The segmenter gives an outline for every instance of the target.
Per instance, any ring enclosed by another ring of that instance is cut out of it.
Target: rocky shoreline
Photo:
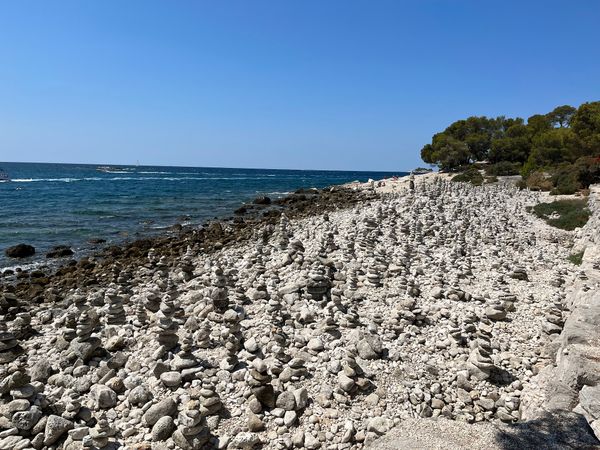
[[[28,274],[1,280],[0,325],[0,449],[167,448],[200,449],[343,449],[380,448],[377,439],[412,421],[420,424],[437,419],[459,424],[523,424],[523,405],[531,404],[528,393],[540,385],[539,376],[555,364],[549,348],[557,347],[570,307],[566,299],[582,271],[567,260],[573,244],[587,235],[553,229],[527,212],[526,207],[538,202],[543,194],[518,190],[508,182],[475,187],[432,174],[380,186],[360,185],[294,194],[250,217],[242,209],[234,220],[212,223],[199,230],[183,230],[176,236],[140,241],[59,269],[55,274]],[[598,442],[592,432],[568,435],[568,444],[592,449]],[[499,431],[494,442],[500,448],[507,431]],[[593,265],[581,267],[587,273],[599,270]],[[588,292],[597,288],[588,274]]]

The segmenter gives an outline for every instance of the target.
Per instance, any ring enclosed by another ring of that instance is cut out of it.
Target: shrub
[[[519,175],[521,168],[521,164],[506,161],[502,161],[492,165],[488,165],[485,170],[488,175],[501,176],[506,176]]]
[[[525,183],[528,188],[534,191],[548,191],[552,189],[553,185],[552,181],[549,175],[544,172],[540,171],[533,171],[530,175],[526,177]]]
[[[581,184],[583,188],[587,188],[591,184],[600,183],[600,157],[583,157],[578,159],[574,164],[577,169],[578,173],[578,177]]]
[[[481,173],[475,167],[470,167],[465,171],[453,177],[451,181],[458,182],[468,182],[474,185],[478,186],[483,184],[484,179]]]
[[[519,190],[523,190],[523,189],[527,188],[527,185],[525,180],[523,179],[519,179],[515,184],[515,185]]]
[[[582,187],[579,178],[579,171],[577,167],[571,163],[567,165],[562,165],[558,167],[552,176],[552,182],[554,187],[550,193],[553,195],[570,195],[575,193]]]
[[[569,255],[567,259],[573,264],[578,266],[582,264],[583,257],[585,250],[585,249],[581,251],[570,255]]]
[[[540,203],[532,208],[533,213],[538,217],[546,221],[546,223],[557,228],[571,231],[586,224],[590,216],[590,212],[587,208],[587,200],[584,199],[580,200],[561,200],[550,203]]]

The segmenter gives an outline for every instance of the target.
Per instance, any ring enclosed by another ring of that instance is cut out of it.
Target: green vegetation
[[[571,231],[586,224],[590,216],[590,212],[587,208],[587,200],[561,200],[550,203],[541,203],[531,208],[532,212],[538,217],[544,220],[550,225],[562,229]]]
[[[536,114],[527,119],[499,117],[472,117],[454,122],[443,131],[434,135],[430,144],[425,145],[421,151],[422,160],[443,170],[454,172],[461,171],[483,161],[487,175],[498,176],[522,174],[526,185],[536,189],[549,190],[554,194],[571,194],[588,187],[592,183],[600,182],[600,102],[583,103],[578,109],[568,105],[559,106],[547,114]]]
[[[486,174],[493,176],[506,176],[519,175],[521,167],[520,163],[515,163],[507,161],[502,161],[497,163],[489,165],[485,167]]]
[[[571,254],[567,259],[573,264],[578,266],[582,264],[583,257],[585,250],[575,253]]]
[[[483,184],[484,180],[483,176],[477,168],[473,167],[470,167],[462,173],[455,175],[452,179],[452,181],[457,182],[469,182],[474,185],[478,186]]]

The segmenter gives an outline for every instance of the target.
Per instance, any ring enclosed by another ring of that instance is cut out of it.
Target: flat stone
[[[144,423],[148,426],[153,426],[161,418],[167,416],[173,416],[177,411],[177,405],[173,398],[167,398],[150,407],[146,412],[143,417]]]
[[[172,371],[170,372],[165,372],[160,375],[160,379],[163,384],[168,387],[177,387],[181,385],[182,379],[181,374],[178,372]]]

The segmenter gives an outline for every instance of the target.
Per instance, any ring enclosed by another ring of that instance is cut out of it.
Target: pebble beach
[[[545,435],[547,448],[597,448],[600,435],[598,333],[600,318],[600,212],[598,187],[593,185],[589,197],[591,218],[585,226],[570,232],[551,227],[528,211],[528,207],[550,199],[547,193],[518,190],[510,179],[481,186],[452,182],[444,174],[434,173],[295,193],[270,206],[245,205],[233,219],[109,249],[51,273],[12,274],[0,278],[0,449],[268,449],[533,448],[525,437],[535,431]],[[582,265],[575,265],[567,259],[576,250],[583,250]],[[480,436],[466,442],[469,433]]]

